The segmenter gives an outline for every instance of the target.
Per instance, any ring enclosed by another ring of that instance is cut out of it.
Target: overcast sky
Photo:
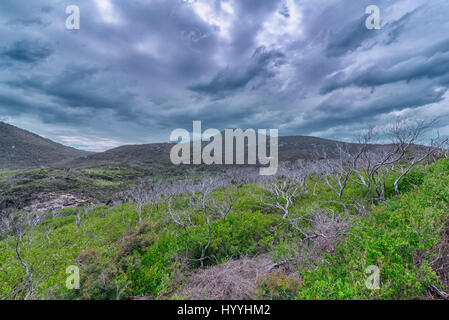
[[[202,120],[204,128],[279,128],[279,135],[306,135],[349,140],[369,124],[381,124],[398,116],[425,118],[441,115],[440,132],[449,135],[449,1],[445,0],[375,0],[222,0],[39,0],[0,0],[0,121],[4,121],[65,144],[88,150],[99,151],[123,144],[168,141],[170,132],[178,127],[192,130],[192,120]],[[81,12],[81,30],[67,30],[65,26],[67,5],[78,5]],[[367,30],[365,8],[376,3],[381,11],[381,30]]]

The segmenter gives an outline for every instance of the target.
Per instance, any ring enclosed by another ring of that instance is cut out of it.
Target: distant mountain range
[[[65,146],[0,121],[0,170],[11,169],[19,169],[46,166],[92,167],[106,165],[121,164],[154,168],[171,166],[170,151],[175,143],[159,143],[121,146],[104,152],[92,153]],[[317,159],[325,156],[333,158],[338,155],[337,144],[345,144],[349,150],[356,148],[357,144],[346,143],[309,136],[286,136],[279,138],[279,161],[290,161],[300,159]],[[203,145],[208,144],[204,141]]]
[[[89,155],[91,153],[62,145],[11,125],[0,121],[0,170],[10,169],[8,170],[47,166],[58,163]]]
[[[154,143],[152,144],[128,145],[122,146],[99,153],[92,154],[81,158],[76,159],[70,162],[70,166],[77,167],[92,167],[104,165],[121,164],[157,169],[167,169],[173,166],[170,159],[170,152],[175,143]],[[356,150],[358,144],[340,142],[321,138],[306,136],[280,136],[278,143],[279,144],[278,155],[279,161],[294,161],[300,159],[312,160],[326,157],[335,158],[339,155],[338,145],[345,145],[346,149],[351,152]],[[206,168],[213,170],[223,166],[213,166]],[[245,163],[247,163],[247,149],[245,146]],[[224,152],[224,133],[222,136],[223,141],[222,148]],[[203,147],[210,142],[202,142]],[[235,144],[234,146],[234,160],[235,158]],[[222,158],[224,163],[224,155],[223,153]],[[191,148],[191,159],[193,153]],[[268,155],[270,155],[268,146]],[[269,140],[266,144],[269,145]],[[246,147],[248,142],[245,142]]]

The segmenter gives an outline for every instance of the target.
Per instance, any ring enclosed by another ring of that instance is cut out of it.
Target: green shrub
[[[449,172],[448,168],[449,160],[441,160],[430,168],[431,174],[424,175],[420,184],[410,192],[390,200],[389,205],[383,204],[374,208],[363,217],[357,219],[334,256],[330,256],[314,270],[299,270],[304,282],[301,292],[301,299],[406,299],[419,298],[430,284],[437,284],[437,278],[435,272],[429,266],[429,261],[434,257],[434,253],[441,240],[440,231],[448,217]],[[368,276],[365,271],[369,265],[374,265],[380,268],[380,290],[371,290],[366,287],[365,282]]]

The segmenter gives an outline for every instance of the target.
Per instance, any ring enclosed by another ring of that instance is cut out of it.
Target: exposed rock
[[[73,208],[85,203],[86,201],[68,193],[59,194],[53,193],[47,194],[41,194],[28,206],[24,208],[25,210],[34,211],[44,212],[48,211],[64,209],[69,208]]]

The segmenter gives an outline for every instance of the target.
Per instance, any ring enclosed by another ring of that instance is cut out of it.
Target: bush
[[[300,289],[304,283],[304,280],[299,280],[296,276],[292,275],[287,276],[285,273],[272,273],[267,277],[258,281],[258,288],[255,293],[256,299],[267,300],[294,300],[300,298]]]

